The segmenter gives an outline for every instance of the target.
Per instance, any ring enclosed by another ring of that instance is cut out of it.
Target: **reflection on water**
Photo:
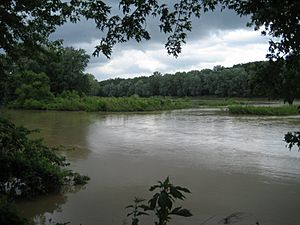
[[[190,188],[193,193],[184,204],[193,210],[194,217],[177,221],[173,223],[197,224],[214,215],[224,215],[239,211],[255,214],[262,224],[278,225],[287,224],[299,224],[300,212],[298,205],[300,197],[300,152],[286,150],[282,135],[288,131],[299,130],[300,117],[254,117],[221,115],[214,109],[198,109],[146,114],[106,114],[94,113],[10,111],[10,116],[18,123],[33,129],[39,128],[42,134],[50,145],[76,146],[74,150],[64,152],[75,170],[90,176],[91,180],[84,190],[74,193],[68,193],[48,196],[33,202],[23,202],[20,206],[26,216],[38,215],[45,220],[52,218],[56,221],[66,222],[70,221],[75,224],[121,224],[125,215],[124,208],[134,196],[148,197],[147,188],[158,180],[170,175],[174,182]]]

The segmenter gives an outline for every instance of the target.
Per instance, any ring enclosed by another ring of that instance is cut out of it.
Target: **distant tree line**
[[[61,45],[53,44],[29,55],[24,53],[22,47],[19,47],[19,56],[15,58],[9,55],[3,55],[0,59],[6,72],[0,79],[0,93],[2,105],[16,100],[20,106],[28,99],[43,101],[47,101],[67,91],[76,92],[80,95],[87,95],[107,97],[121,97],[134,95],[143,97],[158,96],[188,97],[205,96],[230,97],[266,97],[270,99],[283,99],[291,105],[295,98],[300,98],[300,78],[298,68],[287,67],[284,60],[275,62],[269,61],[263,61],[240,64],[227,68],[220,66],[215,66],[213,69],[195,70],[187,72],[178,72],[174,74],[163,74],[156,72],[148,77],[138,77],[127,79],[118,78],[114,79],[110,79],[98,82],[92,74],[84,73],[89,61],[89,55],[82,49],[77,50],[71,47],[61,47]]]
[[[215,66],[212,70],[206,69],[200,71],[196,70],[188,72],[178,72],[174,74],[167,74],[163,75],[156,71],[151,77],[138,77],[130,79],[120,79],[122,78],[111,79],[99,82],[100,88],[98,95],[103,96],[113,96],[117,97],[126,96],[137,95],[145,97],[154,96],[172,96],[176,97],[193,96],[209,96],[207,95],[222,97],[257,97],[282,98],[291,104],[295,98],[299,98],[300,94],[299,84],[300,84],[299,76],[293,71],[288,71],[285,67],[284,62],[280,64],[269,61],[262,61],[243,64],[239,64],[229,68],[219,66]],[[280,74],[274,80],[274,73]],[[275,67],[279,71],[273,71]]]

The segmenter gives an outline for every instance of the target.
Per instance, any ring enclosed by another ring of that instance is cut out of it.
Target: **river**
[[[292,152],[285,148],[282,135],[289,131],[300,130],[300,117],[276,117],[232,116],[219,113],[217,109],[193,109],[151,113],[114,113],[110,114],[78,112],[12,111],[5,112],[18,124],[33,129],[40,129],[40,136],[44,137],[47,143],[52,146],[61,145],[74,148],[62,152],[71,163],[71,168],[92,178],[86,186],[77,190],[70,190],[60,193],[47,195],[34,200],[21,202],[17,205],[25,216],[32,217],[38,223],[47,223],[50,218],[56,222],[69,222],[73,224],[92,225],[96,224],[117,225],[125,223],[126,213],[125,206],[131,203],[134,196],[149,198],[151,194],[148,190],[151,185],[169,176],[173,183],[190,188],[191,192],[185,201],[180,203],[193,212],[193,217],[173,220],[171,224],[200,224],[208,218],[216,216],[220,217],[236,212],[244,212],[255,216],[262,225],[300,225],[300,154],[295,148]],[[152,218],[145,218],[145,224],[151,224]]]

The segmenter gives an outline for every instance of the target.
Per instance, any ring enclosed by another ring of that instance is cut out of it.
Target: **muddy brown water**
[[[221,115],[215,109],[195,109],[153,113],[116,113],[112,114],[77,112],[6,111],[16,123],[32,129],[40,128],[40,136],[44,137],[47,143],[53,146],[64,145],[75,149],[62,152],[71,163],[71,167],[78,172],[90,176],[91,180],[85,187],[44,196],[34,200],[20,202],[18,206],[24,215],[33,218],[37,224],[49,223],[50,217],[53,222],[69,222],[73,224],[92,225],[96,224],[117,225],[125,223],[126,213],[125,206],[131,203],[134,196],[149,198],[151,194],[148,190],[149,186],[169,175],[173,183],[188,187],[192,192],[185,201],[180,203],[191,210],[194,216],[186,219],[174,218],[170,224],[201,224],[209,218],[225,216],[235,212],[244,212],[254,216],[262,225],[300,225],[300,154],[295,148],[292,152],[285,148],[283,136],[287,131],[300,130],[300,117],[266,117]],[[153,224],[153,217],[143,219],[143,224]]]

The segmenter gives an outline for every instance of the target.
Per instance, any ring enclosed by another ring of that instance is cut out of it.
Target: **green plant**
[[[34,224],[30,221],[22,217],[14,204],[7,199],[7,198],[3,196],[1,197],[0,195],[0,224],[3,225],[32,225]]]
[[[192,213],[187,209],[180,207],[174,207],[175,201],[179,199],[184,201],[185,197],[183,193],[192,193],[188,189],[180,186],[176,186],[171,183],[168,176],[164,181],[158,181],[158,184],[150,187],[149,191],[153,191],[157,190],[157,191],[148,202],[148,204],[146,205],[139,204],[145,200],[136,198],[135,197],[134,204],[127,207],[134,209],[126,216],[132,216],[132,225],[138,225],[139,220],[139,216],[143,215],[147,215],[147,213],[142,212],[141,209],[145,211],[153,211],[155,214],[158,220],[154,225],[165,225],[171,220],[171,216],[175,215],[179,216],[188,217],[192,216]]]
[[[138,225],[139,221],[139,217],[143,215],[149,215],[148,213],[144,212],[145,206],[142,204],[141,203],[145,201],[145,199],[141,199],[136,197],[134,199],[134,204],[126,206],[125,208],[127,209],[131,209],[132,211],[127,214],[127,217],[131,217],[132,219],[132,225]]]
[[[275,107],[267,106],[247,106],[237,105],[233,105],[228,107],[229,113],[234,114],[242,114],[251,115],[276,116],[280,116],[295,115],[299,114],[297,107],[297,106],[294,105],[290,106],[273,106]]]
[[[42,139],[31,139],[27,136],[33,133],[24,127],[18,127],[8,120],[0,117],[0,194],[7,195],[13,198],[20,197],[28,197],[58,190],[64,185],[81,185],[87,182],[88,178],[65,168],[69,165],[64,157],[60,156],[55,152],[57,149],[48,147],[44,144]]]

